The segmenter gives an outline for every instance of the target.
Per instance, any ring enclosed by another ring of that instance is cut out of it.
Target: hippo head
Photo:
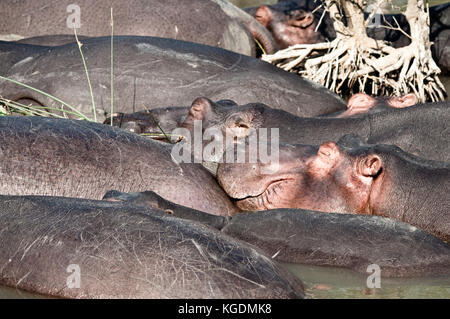
[[[347,110],[343,112],[336,115],[336,117],[348,117],[360,114],[375,113],[383,111],[392,108],[405,108],[414,105],[418,102],[417,97],[412,93],[397,97],[386,97],[382,96],[378,97],[372,97],[366,94],[362,93],[357,93],[350,98],[347,103]]]
[[[134,133],[144,135],[165,142],[177,142],[182,137],[170,133],[180,126],[189,127],[188,123],[192,123],[200,115],[195,112],[201,108],[202,116],[201,120],[209,124],[207,120],[214,112],[214,108],[229,108],[236,105],[235,101],[227,100],[220,100],[215,103],[205,98],[198,98],[192,104],[191,108],[183,107],[173,107],[159,108],[131,113],[114,113],[104,121],[104,124],[115,126]],[[188,115],[188,110],[190,111]]]
[[[215,103],[204,97],[199,97],[192,103],[187,116],[182,125],[184,127],[189,129],[193,127],[195,121],[202,121],[202,128],[216,128],[224,132],[227,129],[241,129],[244,131],[252,127],[257,128],[262,123],[259,123],[260,116],[263,111],[264,105],[256,103],[237,107],[238,106],[234,101],[228,100],[222,100]],[[254,123],[256,119],[258,123]]]
[[[381,157],[371,151],[371,147],[367,145],[358,137],[350,135],[342,138],[338,143],[326,142],[319,146],[303,145],[280,145],[278,162],[230,164],[224,163],[219,165],[217,175],[219,182],[229,196],[236,200],[238,207],[243,210],[262,210],[280,208],[298,208],[328,212],[370,214],[370,199],[372,188],[383,170],[383,162]]]
[[[175,118],[172,117],[171,114],[175,108],[147,110],[133,113],[115,113],[104,121],[104,124],[115,126],[134,133],[139,134],[147,135],[155,139],[160,139],[166,142],[166,138],[163,132],[169,132],[177,127],[178,123]]]
[[[256,133],[255,130],[266,127],[282,127],[287,118],[295,116],[282,110],[273,109],[261,103],[251,103],[244,105],[237,105],[234,101],[226,100],[222,100],[215,103],[204,97],[200,97],[195,100],[190,108],[187,116],[183,122],[181,127],[192,129],[195,121],[201,121],[203,132],[207,129],[214,129],[222,134],[231,134],[236,137],[246,137]]]
[[[255,19],[268,29],[272,34],[280,49],[284,49],[295,44],[307,44],[320,42],[324,40],[323,36],[316,30],[320,17],[315,16],[313,7],[318,5],[312,6],[313,1],[303,1],[303,3],[292,1],[290,2],[281,2],[272,6],[265,5],[258,7],[254,15]]]

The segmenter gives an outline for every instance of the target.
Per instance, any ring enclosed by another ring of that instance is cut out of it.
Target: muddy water
[[[381,278],[380,284],[380,288],[367,288],[367,278],[369,275],[360,274],[350,270],[339,268],[289,264],[283,264],[286,268],[301,279],[305,285],[306,294],[310,298],[328,299],[337,298],[345,299],[349,298],[354,299],[381,299],[385,298],[394,299],[408,298],[411,299],[415,298],[419,299],[438,298],[450,299],[450,277],[422,278]],[[17,289],[5,287],[0,287],[0,299],[17,298],[50,298],[47,296],[43,296],[22,291]]]
[[[431,298],[450,298],[450,277],[422,278],[381,278],[380,284],[380,288],[367,288],[367,279],[370,274],[365,275],[346,269],[330,267],[324,267],[288,264],[283,265],[301,279],[305,285],[307,296],[311,298],[322,298],[326,299],[337,298],[350,298],[379,299],[387,298],[391,299],[410,298],[426,299]]]

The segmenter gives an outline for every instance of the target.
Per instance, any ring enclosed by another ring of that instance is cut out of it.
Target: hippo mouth
[[[270,181],[261,193],[257,194],[248,196],[240,199],[234,199],[238,207],[243,210],[253,210],[257,211],[264,210],[280,208],[285,208],[289,207],[289,201],[286,195],[292,193],[290,186],[294,183],[294,179],[290,178],[284,178]]]

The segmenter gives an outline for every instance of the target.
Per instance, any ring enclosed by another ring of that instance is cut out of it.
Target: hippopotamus
[[[104,121],[104,124],[110,124],[138,134],[146,134],[155,139],[166,141],[168,136],[173,143],[175,137],[163,133],[168,133],[182,126],[188,115],[190,108],[185,106],[172,107],[158,108],[151,110],[141,111],[133,113],[127,113],[117,112],[113,114]],[[417,104],[417,97],[412,93],[397,97],[388,97],[384,96],[374,97],[368,95],[364,93],[356,93],[347,101],[347,110],[329,114],[323,115],[325,117],[355,117],[363,114],[383,112],[392,108],[405,108]],[[215,102],[213,109],[230,106],[238,107],[237,103],[231,100],[222,100]],[[234,110],[238,112],[241,110]]]
[[[244,8],[244,10],[254,17],[260,23],[270,31],[280,50],[296,44],[308,44],[322,42],[334,39],[336,35],[331,18],[324,11],[320,1],[310,0],[303,0],[299,1],[281,1],[272,5],[263,5],[256,7]]]
[[[254,211],[281,208],[299,208],[327,212],[372,215],[386,217],[405,222],[428,232],[445,241],[450,241],[450,199],[448,195],[450,191],[450,163],[425,160],[407,153],[395,146],[382,144],[367,144],[357,135],[346,135],[337,142],[330,141],[319,145],[279,145],[279,155],[277,160],[240,163],[219,163],[217,174],[218,181],[230,197],[234,199],[241,210]]]
[[[237,106],[230,101],[215,103],[203,96],[194,100],[186,116],[169,122],[170,116],[162,122],[168,124],[164,128],[169,129],[182,120],[181,127],[188,129],[191,139],[194,135],[195,122],[199,121],[204,132],[209,129],[214,129],[215,134],[229,134],[241,138],[245,138],[259,132],[260,128],[271,129],[278,129],[279,142],[291,144],[299,143],[310,144],[319,144],[331,140],[337,140],[345,134],[357,134],[372,144],[391,144],[396,145],[405,151],[428,159],[440,161],[450,161],[450,146],[446,133],[450,121],[449,102],[425,103],[402,108],[388,107],[383,112],[371,112],[356,115],[345,118],[333,118],[323,117],[301,118],[284,111],[273,109],[262,103],[253,103]],[[147,130],[154,131],[160,129],[154,126],[146,128],[137,121],[137,126],[141,127],[143,133]],[[211,143],[210,139],[204,138],[203,147]]]
[[[334,40],[336,36],[333,23],[328,13],[323,11],[323,1],[309,0],[288,0],[279,2],[273,5],[265,5],[244,9],[271,32],[280,49],[283,49],[296,44],[310,44]],[[430,39],[433,43],[431,49],[433,57],[440,67],[443,74],[447,74],[450,70],[450,3],[430,7],[429,11],[430,19]],[[410,44],[410,39],[405,34],[410,32],[409,24],[403,14],[375,14],[372,19],[381,25],[369,24],[366,30],[367,34],[374,39],[388,41],[396,48],[405,46]],[[396,20],[403,32],[396,29],[397,25]],[[369,17],[369,13],[364,13],[365,20]],[[344,15],[343,22],[347,21]]]
[[[164,106],[189,105],[199,95],[207,96],[215,100],[230,99],[242,104],[260,101],[300,116],[315,116],[345,110],[345,101],[325,88],[291,73],[282,70],[266,62],[218,48],[176,40],[151,37],[117,36],[114,40],[114,111],[128,113]],[[0,67],[1,75],[39,89],[60,99],[89,117],[93,111],[90,92],[85,69],[76,43],[54,47],[47,47],[5,42],[0,42]],[[106,113],[111,113],[111,90],[110,37],[84,39],[82,48],[91,82],[98,121],[104,121]],[[40,105],[61,109],[61,103],[23,86],[0,79],[0,91],[3,97],[14,101],[31,100]]]
[[[440,276],[450,274],[450,246],[426,232],[410,225],[384,217],[350,214],[328,213],[298,209],[274,209],[261,212],[240,213],[231,217],[215,216],[169,202],[153,192],[127,193],[111,191],[105,195],[104,200],[125,202],[137,205],[151,206],[162,210],[174,217],[203,223],[228,235],[258,247],[274,260],[291,263],[341,267],[349,268],[365,274],[369,265],[376,264],[380,267],[382,277]]]
[[[0,253],[1,269],[0,284],[51,296],[75,298],[298,298],[305,298],[302,282],[259,250],[201,223],[173,217],[158,209],[134,205],[127,203],[45,196],[0,196],[0,221],[2,228],[0,239],[3,244]]]
[[[179,163],[172,160],[171,145],[151,140],[123,130],[101,124],[84,121],[36,117],[28,117],[2,116],[0,120],[0,159],[2,163],[0,170],[0,195],[38,195],[59,196],[92,199],[101,199],[107,191],[113,189],[129,192],[152,190],[170,201],[213,214],[231,215],[238,211],[217,183],[213,176],[198,163]]]
[[[73,35],[58,34],[60,35],[48,35],[38,36],[21,39],[13,42],[17,43],[28,44],[43,46],[57,46],[64,45],[70,43],[76,42],[78,37],[78,41],[84,41],[90,37],[84,36],[77,36],[77,38]]]
[[[44,0],[26,0],[20,1],[6,0],[0,2],[0,10],[2,17],[0,24],[0,39],[10,39],[12,35],[17,39],[49,35],[73,35],[76,28],[76,34],[93,37],[119,35],[155,36],[195,42],[219,47],[246,55],[256,55],[256,45],[254,39],[258,40],[265,52],[273,54],[276,50],[276,46],[271,34],[252,17],[245,12],[225,0],[193,0],[187,1],[169,0],[165,1],[153,0],[132,0],[128,1],[112,0],[103,0],[100,5],[98,1],[90,0],[77,0],[75,4],[72,0],[59,1],[50,5]],[[111,29],[111,7],[113,11],[113,18],[114,30]],[[44,45],[48,43],[44,37],[39,44]]]

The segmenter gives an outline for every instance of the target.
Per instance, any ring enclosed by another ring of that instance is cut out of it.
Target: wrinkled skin
[[[108,190],[115,189],[119,191],[132,192],[152,190],[167,199],[175,203],[216,214],[232,215],[237,210],[210,174],[197,163],[176,163],[172,158],[170,145],[161,143],[121,130],[100,124],[81,121],[33,117],[0,117],[0,160],[2,164],[0,170],[0,194],[9,195],[41,195],[60,196],[93,199],[101,199]]]
[[[94,37],[111,35],[111,8],[113,8],[114,20],[114,35],[154,36],[189,41],[219,47],[246,55],[256,56],[256,47],[254,38],[258,39],[266,51],[272,53],[277,50],[271,34],[254,19],[245,12],[224,0],[191,0],[187,1],[169,0],[162,1],[156,0],[104,0],[100,3],[93,0],[79,0],[75,3],[80,7],[80,19],[81,27],[77,29],[77,34]],[[1,0],[0,5],[0,11],[2,15],[0,22],[0,39],[13,35],[18,39],[40,36],[55,35],[74,35],[74,30],[68,27],[67,21],[74,23],[75,11],[68,12],[68,6],[74,3],[70,0],[62,0],[50,5],[44,0]],[[54,41],[42,37],[39,45],[46,45]],[[74,42],[69,39],[66,43]]]
[[[125,37],[115,36],[114,41],[114,112],[129,113],[164,106],[190,105],[194,99],[200,95],[204,95],[216,100],[231,99],[241,104],[259,101],[301,116],[315,116],[345,110],[345,103],[337,96],[325,88],[260,60],[217,48],[175,40],[149,37]],[[78,48],[75,43],[57,47],[45,47],[5,42],[0,42],[0,70],[2,75],[32,86],[61,99],[92,119],[92,105],[85,70]],[[110,68],[110,37],[85,39],[82,46],[92,86],[98,121],[103,122],[111,111]],[[60,109],[60,103],[34,91],[0,79],[0,91],[3,97],[14,101],[33,100],[38,104]]]
[[[281,208],[297,208],[329,212],[373,215],[387,217],[402,221],[427,231],[445,241],[450,241],[450,200],[448,194],[450,190],[450,163],[427,161],[413,156],[394,146],[365,144],[358,136],[349,135],[342,138],[338,143],[326,142],[319,146],[305,145],[280,145],[279,154],[279,162],[230,164],[226,163],[219,164],[217,175],[219,182],[228,195],[236,200],[238,207],[244,210],[263,210]]]
[[[200,223],[172,217],[158,209],[130,204],[57,197],[23,196],[0,196],[0,223],[2,227],[0,239],[3,244],[0,253],[2,264],[0,284],[41,294],[72,298],[296,298],[304,298],[303,286],[300,281],[262,253],[247,245]],[[75,270],[68,265],[78,265],[80,272],[80,287],[76,289],[67,287],[69,275]]]
[[[201,121],[203,130],[213,128],[223,136],[227,131],[231,136],[244,138],[256,133],[259,128],[267,128],[270,133],[270,128],[279,128],[279,142],[284,143],[291,143],[318,144],[332,140],[336,141],[345,134],[357,134],[372,144],[392,144],[401,148],[405,151],[429,159],[443,161],[450,161],[450,144],[446,133],[450,119],[449,102],[419,104],[404,108],[395,108],[389,107],[383,112],[372,112],[357,115],[346,118],[329,118],[325,117],[305,118],[300,118],[281,110],[275,110],[261,103],[254,103],[238,106],[216,104],[205,98],[197,98],[191,105],[188,115],[183,123],[183,127],[187,128],[192,132],[195,121]],[[204,146],[210,143],[210,139],[203,141]]]
[[[330,19],[328,12],[322,17],[323,8],[316,9],[323,2],[311,0],[301,0],[295,1],[290,0],[286,1],[281,1],[274,5],[245,9],[248,13],[252,15],[264,26],[270,31],[281,49],[297,44],[319,43],[328,40],[333,40],[336,36],[331,18]],[[440,67],[443,74],[447,74],[450,70],[450,3],[430,7],[430,39],[433,43],[431,49],[433,57]],[[409,44],[410,40],[403,32],[386,27],[392,26],[396,28],[398,22],[402,30],[408,34],[410,33],[409,25],[405,17],[401,14],[385,14],[384,18],[378,14],[373,17],[374,21],[380,21],[383,27],[369,27],[366,29],[368,36],[378,40],[384,40],[392,43],[392,46],[396,48],[405,46]],[[315,31],[317,25],[321,18],[322,22],[317,31]],[[365,20],[370,15],[365,12]]]
[[[163,199],[153,192],[133,193],[129,194],[112,191],[105,195],[106,200],[119,201],[148,206],[150,202],[174,217],[201,222],[235,238],[245,241],[261,249],[269,256],[274,256],[273,259],[284,262],[349,268],[366,274],[367,266],[374,263],[380,266],[382,277],[436,276],[450,274],[450,247],[435,237],[426,232],[401,222],[377,216],[366,216],[347,214],[325,213],[296,209],[278,209],[255,213],[242,213],[232,217],[214,216],[172,203]]]
[[[174,217],[179,217],[186,219],[197,221],[217,229],[220,229],[224,227],[229,217],[219,216],[201,212],[197,210],[184,206],[178,205],[163,198],[154,192],[151,191],[128,193],[111,190],[106,193],[103,197],[103,200],[114,202],[125,202],[143,206],[157,208]]]

